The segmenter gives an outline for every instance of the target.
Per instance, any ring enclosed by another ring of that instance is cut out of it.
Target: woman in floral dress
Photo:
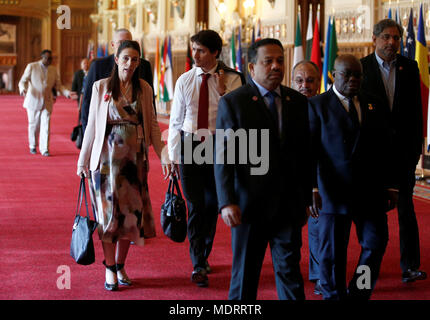
[[[152,144],[160,160],[164,146],[154,111],[152,89],[144,80],[139,79],[140,48],[138,42],[126,40],[121,44],[115,57],[115,66],[110,77],[94,83],[91,101],[89,118],[78,162],[77,175],[90,178],[91,199],[96,212],[98,223],[98,233],[102,243],[105,258],[106,274],[105,288],[110,291],[118,291],[118,284],[132,285],[124,269],[125,262],[130,244],[143,245],[144,239],[155,236],[154,220],[148,190],[147,178],[148,170],[148,147]],[[170,173],[170,165],[162,163],[163,173],[166,179]]]

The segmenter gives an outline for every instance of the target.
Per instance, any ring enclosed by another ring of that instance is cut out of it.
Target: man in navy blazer
[[[81,121],[84,132],[87,125],[88,120],[90,103],[92,94],[92,88],[95,81],[109,77],[115,64],[114,57],[121,42],[125,40],[132,40],[132,34],[126,29],[119,29],[115,31],[113,39],[111,43],[114,53],[106,57],[94,60],[91,64],[90,68],[84,82],[84,88],[82,105],[81,110]],[[140,78],[146,81],[153,88],[153,77],[150,62],[141,58],[139,68]]]
[[[229,296],[231,300],[256,300],[260,273],[267,246],[270,246],[276,282],[277,291],[279,299],[288,299],[301,300],[305,298],[300,267],[301,230],[307,218],[305,206],[311,203],[312,189],[310,174],[310,138],[306,97],[294,90],[281,85],[284,75],[284,54],[282,45],[277,39],[261,39],[248,49],[249,68],[251,76],[247,84],[222,97],[219,102],[216,129],[221,130],[231,129],[233,133],[246,132],[248,141],[236,141],[235,148],[229,148],[227,141],[235,138],[228,135],[221,147],[217,146],[217,158],[214,167],[219,209],[224,221],[231,229],[233,257]],[[231,149],[242,150],[249,150],[249,155],[244,162],[243,155],[236,152],[235,162],[221,161],[222,155],[228,156]],[[260,163],[252,159],[252,154],[260,155],[263,159]]]
[[[403,28],[391,19],[385,19],[375,24],[373,32],[373,41],[375,45],[375,52],[362,59],[364,76],[363,83],[363,89],[380,97],[389,111],[388,117],[394,137],[394,147],[387,156],[387,162],[399,161],[400,178],[398,212],[398,216],[400,243],[400,266],[402,270],[402,282],[409,282],[426,279],[427,273],[419,269],[420,265],[420,249],[419,230],[413,203],[413,192],[415,184],[415,172],[423,147],[423,121],[419,71],[417,62],[401,55],[397,54],[400,46],[400,40],[403,33]]]
[[[397,193],[395,175],[387,175],[394,170],[385,159],[391,146],[391,138],[386,119],[386,110],[378,98],[359,92],[362,75],[362,68],[358,59],[351,55],[338,56],[335,62],[334,84],[329,91],[309,99],[309,114],[313,155],[317,165],[317,181],[314,180],[313,205],[310,209],[312,216],[318,216],[320,276],[323,298],[339,300],[348,298],[355,299],[369,299],[376,282],[388,239],[387,211],[395,206]],[[347,249],[352,221],[354,222],[358,239],[362,249],[356,270],[347,290],[346,279]]]

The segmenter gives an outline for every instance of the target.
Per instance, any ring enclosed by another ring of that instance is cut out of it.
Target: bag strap
[[[169,180],[172,182],[172,180],[173,180],[173,184],[173,185],[172,191],[173,193],[176,187],[177,195],[180,199],[182,199],[182,195],[180,189],[177,178],[176,176],[173,176],[173,178],[174,179]],[[170,186],[170,182],[169,183],[169,188]]]
[[[76,212],[76,215],[80,215],[80,210],[82,203],[82,198],[84,198],[86,209],[86,215],[90,220],[90,217],[88,208],[88,204],[86,192],[86,186],[85,179],[86,178],[82,177],[81,178],[79,190],[78,200],[78,204]],[[92,208],[94,219],[97,223],[97,219],[96,214],[93,207]]]

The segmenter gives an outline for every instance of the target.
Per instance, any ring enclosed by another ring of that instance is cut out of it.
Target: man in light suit
[[[81,111],[81,121],[83,130],[85,131],[87,125],[92,94],[92,90],[94,82],[101,79],[109,77],[115,64],[114,58],[121,43],[125,40],[132,40],[132,35],[128,29],[117,29],[114,34],[113,39],[110,44],[114,53],[106,57],[94,60],[91,64],[87,75],[83,84],[83,93]],[[153,77],[150,62],[141,58],[138,72],[140,73],[140,78],[146,81],[152,88],[153,84]],[[154,111],[155,109],[155,99],[153,99],[154,105]]]
[[[318,251],[320,280],[324,299],[336,300],[349,299],[369,299],[376,282],[388,239],[387,211],[395,207],[397,199],[397,181],[394,174],[396,170],[385,159],[391,147],[391,137],[384,105],[378,98],[359,91],[362,77],[362,68],[359,60],[351,55],[343,55],[336,58],[334,70],[334,85],[329,91],[309,99],[309,115],[312,141],[313,157],[316,161],[317,169],[317,179],[314,183],[313,205],[309,208],[313,217],[318,217],[319,244]],[[349,284],[348,292],[346,286],[346,274],[347,252],[351,223],[354,222],[358,239],[362,249],[355,274]],[[367,274],[369,281],[363,284],[358,281],[363,269]]]
[[[419,231],[413,201],[413,192],[415,184],[415,170],[422,152],[423,140],[423,121],[419,71],[417,62],[398,54],[403,28],[391,19],[383,19],[374,26],[372,39],[375,46],[375,52],[361,59],[364,74],[363,89],[381,98],[389,112],[388,117],[394,137],[394,146],[390,153],[390,158],[387,162],[396,161],[400,162],[400,183],[399,192],[398,215],[400,242],[400,266],[402,270],[402,282],[412,282],[416,280],[423,280],[427,278],[426,272],[419,270],[420,264],[420,248]]]
[[[229,297],[233,300],[256,300],[261,269],[267,246],[270,246],[276,282],[277,291],[279,299],[305,300],[300,264],[301,232],[307,218],[306,208],[312,201],[312,189],[310,171],[310,139],[307,102],[306,97],[292,89],[281,85],[284,75],[284,56],[283,47],[279,40],[267,38],[254,43],[248,50],[249,69],[251,76],[247,84],[222,97],[219,103],[216,128],[224,130],[246,131],[247,137],[256,136],[255,141],[241,142],[249,144],[249,150],[253,149],[260,153],[267,163],[267,172],[254,172],[256,166],[251,156],[247,157],[246,162],[240,161],[244,155],[236,153],[235,164],[222,163],[219,150],[229,157],[228,137],[221,148],[217,148],[217,159],[215,165],[215,176],[219,210],[225,223],[231,228],[233,257]]]
[[[36,154],[37,137],[39,134],[39,151],[44,156],[49,156],[50,117],[52,112],[54,96],[53,98],[53,91],[60,91],[65,97],[77,99],[77,95],[70,95],[70,91],[64,88],[61,84],[60,78],[56,68],[51,65],[52,61],[52,52],[49,50],[44,50],[41,54],[42,60],[28,64],[19,82],[19,88],[20,94],[25,96],[23,107],[27,109],[28,121],[28,133],[30,153]]]

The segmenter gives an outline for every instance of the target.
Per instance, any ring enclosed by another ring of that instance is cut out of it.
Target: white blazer
[[[98,168],[105,135],[107,121],[109,100],[112,99],[111,93],[107,91],[108,78],[94,82],[92,90],[92,94],[89,111],[89,116],[78,161],[78,168],[87,169],[93,171]],[[153,104],[153,96],[152,89],[146,81],[140,79],[142,92],[140,96],[140,102],[142,109],[145,144],[147,149],[152,144],[158,157],[161,159],[162,151],[164,155],[163,160],[167,155],[167,149],[164,143],[161,139],[160,129],[155,114]]]
[[[24,100],[23,107],[32,110],[38,110],[47,109],[48,112],[52,112],[53,100],[52,88],[54,87],[61,92],[64,96],[68,96],[71,92],[62,86],[59,75],[55,66],[49,65],[47,68],[46,76],[42,68],[41,60],[28,64],[18,84],[20,93],[21,95],[25,89],[26,95]]]

